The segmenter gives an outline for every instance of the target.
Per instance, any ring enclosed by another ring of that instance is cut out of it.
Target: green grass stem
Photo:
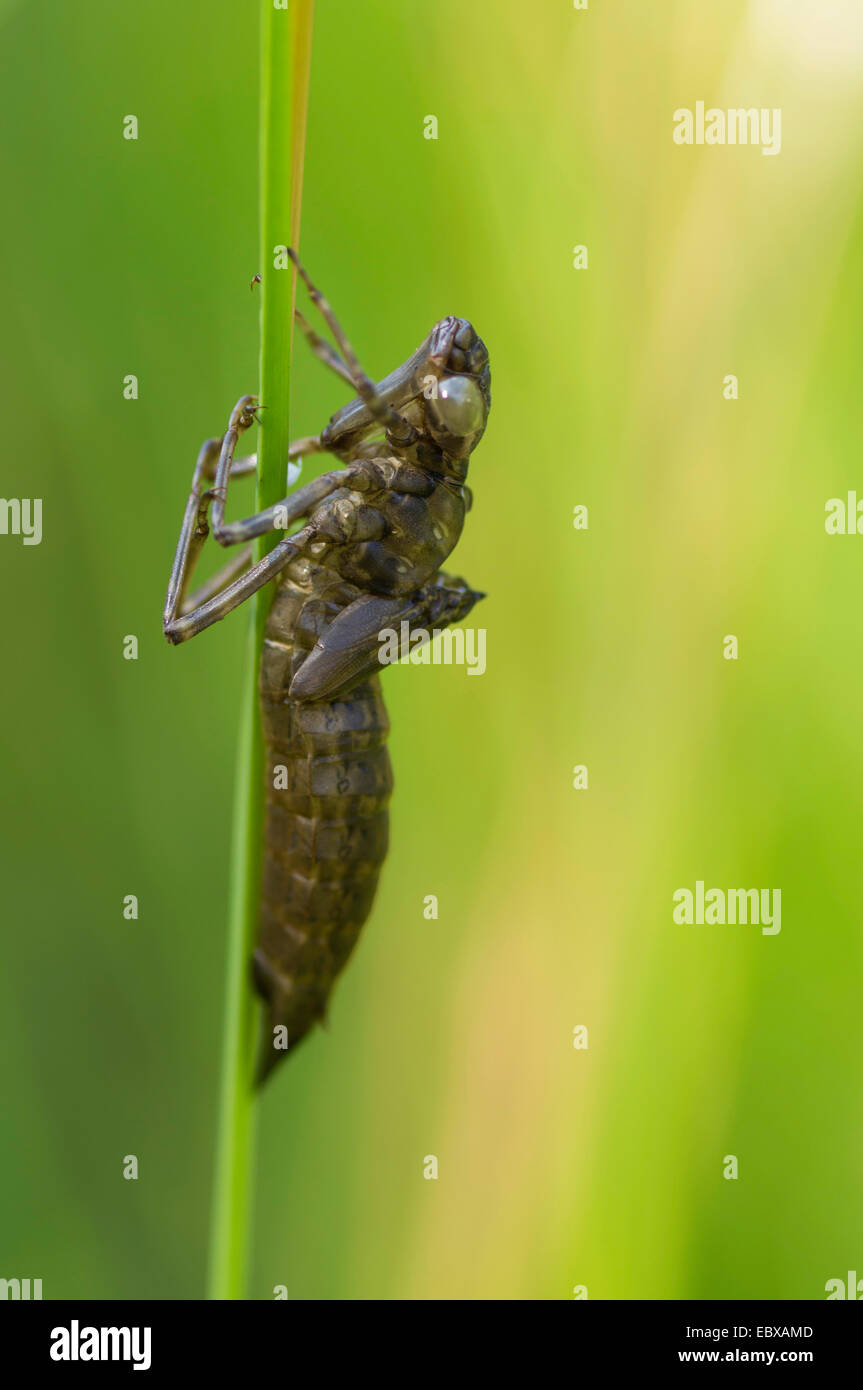
[[[249,648],[236,774],[230,881],[228,954],[221,1085],[212,1214],[208,1296],[219,1301],[246,1297],[252,1205],[255,1099],[252,1081],[257,1040],[257,1008],[250,982],[250,962],[257,930],[263,827],[263,750],[257,698],[257,673],[270,594],[267,589],[250,600]],[[286,494],[291,363],[296,277],[293,267],[276,268],[285,259],[276,248],[298,244],[310,70],[314,0],[289,0],[289,9],[276,9],[270,0],[261,0],[260,215],[260,401],[265,407],[259,439],[256,505],[259,510],[279,501]],[[258,542],[256,558],[261,558],[279,538],[274,532]]]

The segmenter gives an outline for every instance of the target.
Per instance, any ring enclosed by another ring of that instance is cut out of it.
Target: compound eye
[[[485,404],[479,387],[473,379],[465,376],[452,376],[439,382],[437,395],[429,400],[428,407],[435,425],[453,436],[467,436],[481,430],[485,417]]]

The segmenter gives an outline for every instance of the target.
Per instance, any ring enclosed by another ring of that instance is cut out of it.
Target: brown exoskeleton
[[[294,1046],[323,1014],[329,993],[370,910],[388,839],[387,804],[393,785],[385,742],[388,724],[378,678],[383,629],[439,630],[466,616],[481,595],[440,569],[457,542],[472,498],[465,482],[470,455],[484,433],[490,405],[489,353],[468,321],[450,316],[439,321],[412,357],[377,385],[364,373],[332,311],[291,252],[297,268],[339,347],[337,352],[296,315],[312,348],[357,394],[319,433],[290,445],[290,459],[326,450],[345,464],[300,487],[279,504],[239,522],[224,521],[228,480],[255,472],[256,458],[233,459],[239,438],[256,417],[257,398],[244,395],[232,411],[224,437],[206,441],[198,458],[168,589],[163,626],[169,642],[181,643],[216,622],[271,580],[279,580],[267,621],[259,687],[266,760],[267,806],[259,936],[254,962],[254,981],[268,1008],[258,1078],[261,1082],[283,1054],[282,1029]],[[186,594],[194,564],[209,533],[223,546],[244,544],[236,559],[195,593]],[[249,542],[271,530],[302,523],[254,565]]]

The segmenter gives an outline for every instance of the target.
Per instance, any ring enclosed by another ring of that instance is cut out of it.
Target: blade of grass
[[[238,746],[232,843],[227,976],[220,1105],[212,1215],[208,1296],[212,1299],[242,1299],[245,1295],[250,1236],[255,1107],[252,1085],[258,1013],[251,987],[250,964],[257,930],[263,827],[263,750],[257,698],[257,674],[270,595],[266,589],[251,600],[247,679]],[[289,11],[262,5],[261,36],[260,182],[261,351],[260,360],[260,401],[267,407],[260,432],[256,503],[260,510],[285,496],[290,433],[289,398],[296,271],[274,268],[275,247],[298,244],[310,70],[314,0],[291,0]],[[256,544],[256,559],[261,558],[278,538],[273,532]]]

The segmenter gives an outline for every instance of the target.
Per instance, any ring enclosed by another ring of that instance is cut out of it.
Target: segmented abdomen
[[[281,582],[268,617],[260,678],[260,703],[266,754],[266,819],[259,938],[255,961],[255,981],[268,1006],[259,1080],[286,1054],[272,1045],[274,1027],[285,1025],[291,1049],[323,1014],[336,976],[345,963],[371,907],[388,842],[388,805],[393,777],[385,743],[389,726],[377,675],[359,684],[342,698],[312,702],[292,701],[287,694],[292,676],[331,619],[360,592],[329,570],[299,561]]]

